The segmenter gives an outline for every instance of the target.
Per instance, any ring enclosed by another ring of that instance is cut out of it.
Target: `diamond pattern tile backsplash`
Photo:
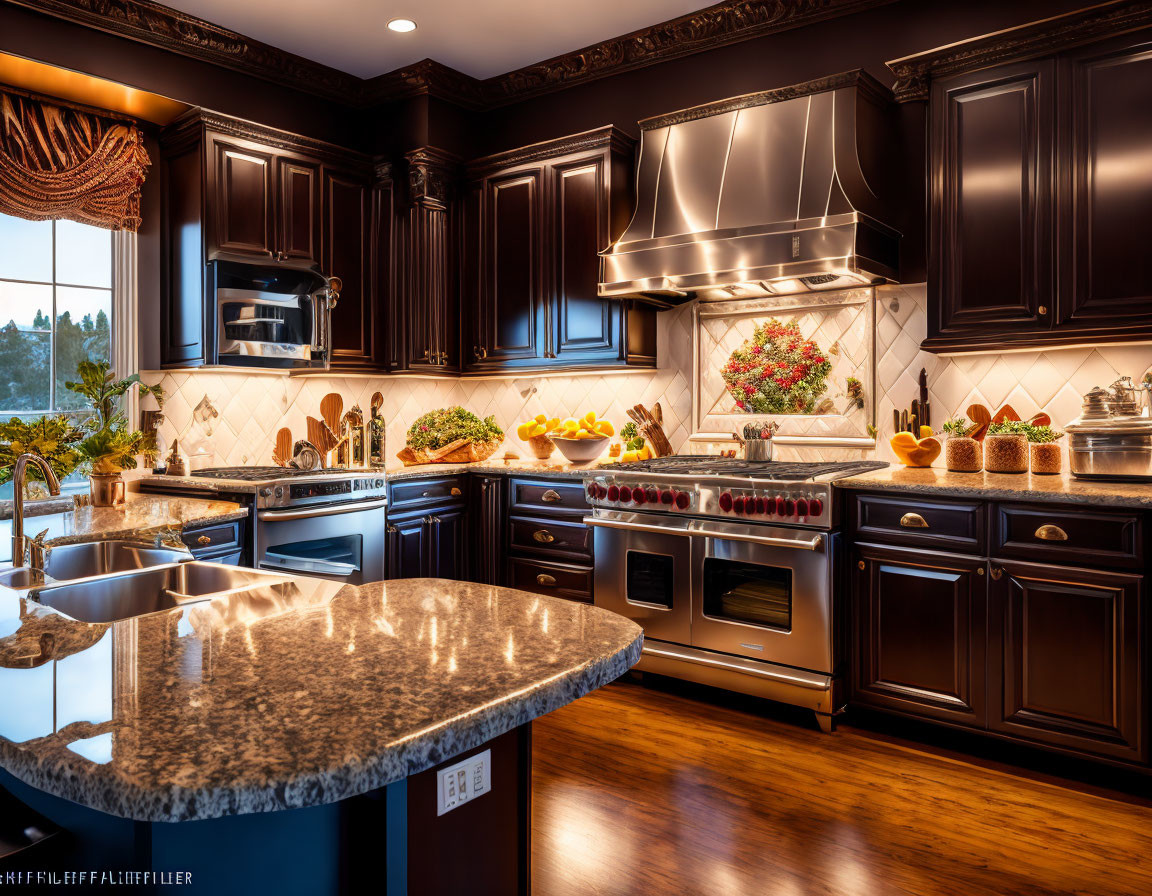
[[[367,413],[373,392],[382,392],[389,458],[402,448],[407,427],[426,410],[459,404],[482,416],[493,415],[507,434],[506,447],[529,455],[513,433],[518,422],[538,413],[567,417],[591,410],[620,424],[627,420],[625,409],[637,403],[662,405],[669,440],[680,453],[717,447],[688,441],[692,425],[692,342],[690,310],[686,307],[659,315],[659,368],[653,370],[554,376],[452,380],[406,377],[301,377],[245,372],[144,372],[145,382],[160,382],[166,390],[165,421],[161,431],[168,445],[177,436],[187,451],[202,443],[210,447],[216,465],[269,464],[276,430],[287,425],[296,439],[305,437],[305,416],[319,416],[320,399],[329,392],[341,393],[346,409],[356,403]],[[916,396],[919,369],[926,368],[934,426],[976,402],[995,409],[1008,402],[1024,417],[1043,409],[1059,428],[1079,414],[1081,395],[1096,385],[1107,386],[1123,374],[1139,379],[1152,365],[1152,344],[1050,349],[1043,351],[947,357],[919,351],[926,332],[926,295],[924,284],[880,288],[877,292],[876,335],[876,410],[879,434],[875,457],[895,460],[888,446],[894,408],[906,408]],[[782,450],[782,459],[831,458],[830,448],[807,447]],[[217,414],[194,420],[194,410],[206,396]],[[714,361],[722,365],[727,353]]]

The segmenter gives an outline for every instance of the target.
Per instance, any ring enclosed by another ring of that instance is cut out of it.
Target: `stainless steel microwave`
[[[331,359],[331,312],[339,296],[340,282],[338,278],[326,277],[314,268],[276,265],[256,265],[246,262],[216,260],[209,263],[208,281],[215,300],[216,364],[282,368],[327,368]]]

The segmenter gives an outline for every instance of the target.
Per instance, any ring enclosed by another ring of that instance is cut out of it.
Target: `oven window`
[[[269,546],[264,552],[261,566],[285,570],[335,576],[349,576],[360,571],[362,555],[362,536],[357,534]]]
[[[713,618],[790,631],[792,626],[793,574],[792,569],[732,561],[720,558],[705,558],[703,574],[703,610],[705,615]]]
[[[673,605],[674,565],[672,556],[634,551],[628,551],[626,563],[626,598],[629,602],[663,607],[671,609]]]

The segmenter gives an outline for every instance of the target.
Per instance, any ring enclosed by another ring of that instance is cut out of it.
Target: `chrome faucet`
[[[40,557],[41,546],[36,539],[26,539],[24,532],[24,489],[27,463],[32,463],[42,471],[51,496],[60,495],[60,484],[56,475],[46,460],[38,455],[31,453],[25,453],[18,456],[14,465],[13,476],[14,498],[12,528],[12,567],[24,567],[26,551],[30,548],[34,560]]]

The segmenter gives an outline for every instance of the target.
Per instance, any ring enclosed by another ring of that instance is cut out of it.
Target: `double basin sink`
[[[125,541],[104,541],[53,546],[48,550],[43,569],[15,568],[0,573],[0,585],[27,593],[30,599],[82,622],[107,623],[214,599],[236,592],[285,581],[286,576],[254,570],[192,560],[190,553],[183,549],[156,547]]]

